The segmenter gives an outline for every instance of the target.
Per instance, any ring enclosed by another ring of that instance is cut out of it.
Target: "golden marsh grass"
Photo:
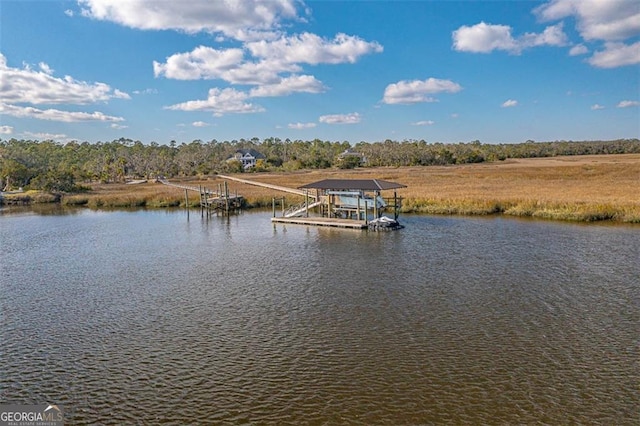
[[[482,215],[499,214],[577,221],[594,221],[607,220],[640,224],[640,154],[581,156],[523,159],[512,159],[502,162],[449,166],[386,168],[364,168],[345,170],[336,169],[273,173],[237,174],[239,178],[295,188],[314,181],[329,178],[361,179],[372,178],[392,181],[404,184],[408,187],[398,190],[398,196],[404,197],[402,212],[411,213]],[[185,205],[184,190],[152,182],[139,185],[96,185],[91,193],[68,197],[70,205],[76,200],[91,207],[133,207],[137,206],[158,207]],[[251,206],[270,206],[272,197],[285,196],[292,204],[302,199],[291,194],[285,194],[266,188],[230,182],[231,190],[242,194]],[[215,190],[221,179],[212,177],[188,180],[189,185],[202,185]],[[197,193],[189,192],[189,205],[198,206]]]

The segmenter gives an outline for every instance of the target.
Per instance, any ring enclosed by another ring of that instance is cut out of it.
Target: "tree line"
[[[212,140],[208,142],[198,140],[179,144],[174,141],[167,145],[155,143],[144,144],[140,141],[122,138],[108,142],[89,143],[73,141],[65,144],[49,140],[0,140],[0,189],[25,188],[67,192],[80,190],[83,184],[94,182],[121,182],[133,178],[142,178],[190,176],[244,171],[239,161],[228,161],[239,149],[253,149],[264,155],[250,171],[289,171],[309,169],[393,166],[398,167],[461,164],[497,161],[513,158],[545,157],[570,155],[640,153],[640,139],[623,139],[608,141],[580,141],[528,142],[512,144],[488,144],[477,141],[451,144],[427,142],[423,140],[360,142],[352,146],[348,141],[336,142],[317,140],[308,141],[273,138],[225,141]]]

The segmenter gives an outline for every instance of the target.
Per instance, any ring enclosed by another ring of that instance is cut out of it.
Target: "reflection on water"
[[[206,219],[179,211],[100,212],[77,210],[75,215],[1,214],[0,219],[1,334],[0,339],[0,402],[62,403],[69,423],[119,423],[398,424],[460,423],[634,424],[640,411],[638,356],[640,227],[560,224],[532,221],[413,216],[403,218],[403,231],[380,233],[270,224],[268,212]]]

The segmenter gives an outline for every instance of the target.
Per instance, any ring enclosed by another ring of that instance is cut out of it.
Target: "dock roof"
[[[361,190],[370,191],[385,190],[401,188],[406,188],[406,185],[377,179],[326,179],[319,181],[310,183],[299,187],[301,189],[314,189],[337,190]]]

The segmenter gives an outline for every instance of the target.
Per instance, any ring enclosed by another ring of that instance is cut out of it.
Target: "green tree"
[[[9,190],[14,188],[27,186],[32,177],[36,175],[35,171],[30,169],[20,162],[10,158],[4,159],[0,159],[0,177],[4,182],[4,188],[0,188],[0,189]]]

